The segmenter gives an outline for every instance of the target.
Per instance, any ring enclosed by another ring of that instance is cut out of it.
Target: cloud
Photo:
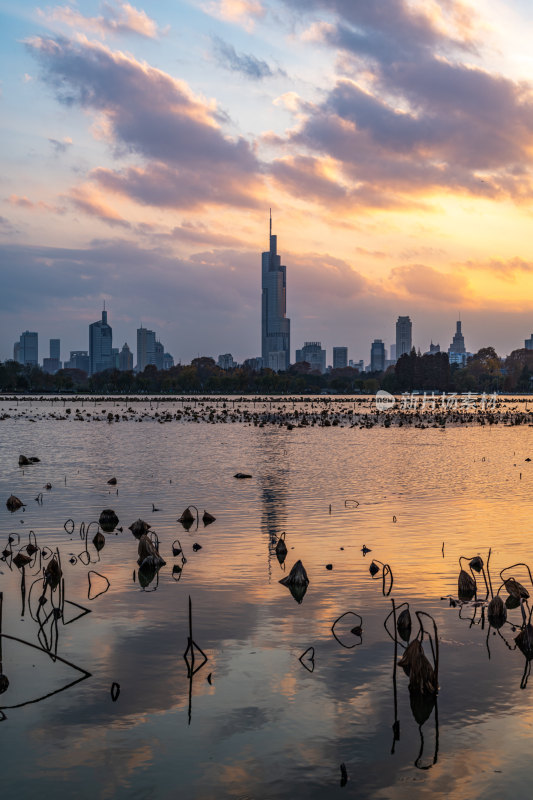
[[[20,196],[13,194],[4,201],[15,207],[23,209],[27,211],[39,211],[50,212],[58,214],[64,214],[66,210],[64,206],[58,206],[42,201],[34,201],[25,196]]]
[[[463,307],[471,304],[472,294],[468,278],[461,274],[440,272],[431,267],[420,264],[413,264],[392,268],[390,275],[390,279],[393,285],[402,289],[415,299],[427,299],[436,305],[461,303]]]
[[[265,10],[260,1],[261,0],[215,0],[215,2],[209,2],[203,6],[204,10],[211,15],[224,20],[236,23],[240,25],[249,31],[253,29],[256,21],[265,16]]]
[[[351,186],[361,198],[381,193],[383,206],[408,205],[410,196],[421,202],[440,192],[462,193],[491,199],[510,197],[516,202],[530,202],[533,197],[531,138],[533,134],[533,87],[489,72],[464,60],[479,48],[462,2],[416,4],[402,0],[384,0],[378,3],[356,3],[351,0],[315,0],[309,6],[301,0],[284,0],[289,7],[298,9],[304,17],[328,12],[328,20],[313,21],[304,36],[336,49],[344,58],[345,77],[337,79],[320,102],[298,107],[298,126],[276,143],[338,160],[339,183],[348,192]]]
[[[110,225],[129,228],[130,224],[125,220],[103,199],[99,193],[89,186],[81,186],[70,189],[69,198],[71,202],[77,209]]]
[[[93,177],[108,189],[127,194],[141,203],[178,207],[186,202],[187,191],[191,205],[207,202],[255,206],[255,195],[261,187],[260,165],[250,144],[243,138],[231,139],[223,134],[220,123],[226,118],[217,110],[216,105],[194,95],[185,83],[126,54],[109,50],[106,46],[79,36],[76,42],[62,38],[36,37],[27,41],[28,48],[38,58],[43,70],[42,79],[52,87],[61,103],[94,111],[100,118],[100,125],[116,149],[116,155],[138,154],[147,164],[122,170],[93,170]]]
[[[197,222],[184,221],[181,225],[176,226],[172,229],[171,233],[163,236],[179,243],[188,243],[201,244],[205,246],[210,245],[214,245],[218,247],[227,247],[238,248],[243,246],[242,236],[235,236],[227,233],[223,234],[216,231],[209,227],[205,224]]]
[[[238,72],[253,80],[259,80],[276,75],[286,76],[285,72],[281,70],[272,70],[267,62],[251,54],[242,53],[238,54],[233,46],[218,37],[213,37],[212,41],[214,54],[217,62],[222,67],[231,71]]]
[[[93,170],[89,175],[99,186],[107,191],[123,195],[142,205],[166,208],[198,209],[207,205],[230,205],[246,207],[258,207],[258,202],[254,194],[255,187],[259,192],[259,182],[253,180],[253,176],[246,176],[246,183],[242,184],[243,176],[232,169],[231,165],[217,164],[213,166],[210,172],[182,167],[178,168],[161,162],[152,162],[144,168],[132,167],[121,170],[113,170],[101,167]]]
[[[102,14],[96,17],[86,17],[77,10],[69,6],[59,6],[43,10],[38,9],[39,15],[49,23],[58,23],[74,28],[78,31],[88,33],[95,33],[103,37],[109,34],[116,35],[135,35],[147,38],[157,38],[159,32],[157,24],[142,10],[138,10],[129,3],[117,0],[113,2],[103,2],[101,6]]]
[[[296,156],[275,160],[270,166],[271,173],[283,189],[307,200],[314,200],[318,202],[327,201],[335,203],[346,202],[348,198],[348,192],[340,183],[330,177],[327,172],[327,160],[304,156]]]
[[[468,271],[473,270],[491,273],[502,280],[508,282],[515,282],[519,274],[528,273],[533,273],[533,262],[525,260],[519,257],[515,257],[507,259],[492,259],[484,261],[479,261],[469,260],[458,266]]]
[[[69,137],[64,137],[64,140],[58,140],[54,138],[49,138],[48,140],[57,155],[62,154],[66,152],[72,145],[72,139]]]

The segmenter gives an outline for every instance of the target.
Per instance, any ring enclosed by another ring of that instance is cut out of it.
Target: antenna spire
[[[272,236],[272,212],[270,207],[270,232],[269,230],[270,236]]]

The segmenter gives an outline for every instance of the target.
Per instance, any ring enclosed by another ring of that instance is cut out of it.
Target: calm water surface
[[[508,625],[500,636],[487,633],[473,607],[453,608],[443,597],[457,594],[458,556],[491,555],[492,582],[498,587],[500,569],[517,562],[533,562],[531,535],[533,470],[533,431],[530,427],[460,427],[440,429],[317,427],[301,429],[147,421],[112,423],[29,419],[40,407],[35,401],[25,417],[1,420],[0,539],[3,550],[12,534],[25,547],[32,529],[40,547],[59,548],[65,580],[65,606],[56,633],[51,620],[41,631],[34,618],[40,593],[36,566],[26,569],[26,605],[22,617],[21,572],[0,561],[0,589],[3,593],[2,670],[10,684],[1,696],[2,796],[108,798],[326,798],[498,798],[530,794],[533,735],[533,684],[520,688],[525,663]],[[420,729],[411,712],[407,677],[397,672],[397,715],[401,735],[392,752],[395,715],[393,683],[394,644],[382,626],[392,600],[433,615],[438,626],[440,650],[438,705]],[[153,525],[166,564],[144,591],[137,580],[137,542],[127,528],[139,516]],[[79,523],[97,520],[103,508],[114,508],[124,531],[108,535],[99,556],[89,537],[90,565],[77,558],[86,546],[79,535]],[[183,655],[187,645],[189,596],[192,602],[193,637],[209,659],[190,681]],[[311,581],[301,605],[279,581],[300,558]],[[353,648],[340,647],[331,634],[332,621],[349,609],[364,619],[361,641],[344,626],[341,638]],[[176,520],[190,503],[215,515],[216,523],[187,532]],[[43,634],[57,639],[57,656],[91,674],[63,691],[56,691],[84,676],[69,665],[10,637],[38,646]],[[395,579],[390,597],[383,597],[380,575],[372,581],[368,568],[372,557],[390,565]],[[106,576],[111,587],[95,599],[88,599],[88,569]],[[285,531],[288,551],[284,572],[278,562],[270,539]],[[173,574],[172,544],[178,537],[187,560],[180,575]],[[11,515],[4,502],[12,492],[28,505]],[[311,645],[316,651],[312,674],[298,660]],[[42,462],[21,470],[18,454],[37,455]],[[104,402],[95,409],[102,416],[118,409]],[[341,788],[340,763],[345,763],[349,781]],[[117,702],[111,700],[112,683],[121,685]],[[235,480],[237,471],[252,473],[251,480]],[[63,528],[68,517],[76,524],[72,535]],[[518,570],[515,577],[527,584],[527,572]],[[81,611],[73,602],[92,612],[72,621]],[[520,610],[509,615],[519,625]]]

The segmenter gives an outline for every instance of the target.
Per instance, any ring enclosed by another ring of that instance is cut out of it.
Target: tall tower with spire
[[[286,318],[286,267],[281,264],[281,259],[277,252],[277,236],[272,234],[272,216],[270,212],[269,251],[262,252],[262,358],[264,367],[268,367],[276,371],[287,370],[290,363],[290,319]]]
[[[456,324],[456,331],[453,337],[452,342],[448,350],[448,355],[455,354],[460,354],[462,355],[466,353],[466,350],[464,342],[464,337],[462,333],[462,324],[459,319]]]
[[[114,365],[112,354],[112,330],[107,321],[107,313],[104,300],[104,307],[102,313],[102,319],[89,325],[89,374],[91,375],[108,369],[112,369]]]

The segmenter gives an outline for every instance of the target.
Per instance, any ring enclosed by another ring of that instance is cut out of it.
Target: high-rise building
[[[256,372],[260,372],[263,366],[262,357],[253,357],[244,360],[243,365],[244,369]]]
[[[154,359],[154,363],[157,369],[161,371],[164,367],[164,346],[160,341],[156,341],[155,344]]]
[[[43,371],[49,374],[54,374],[60,370],[62,366],[60,359],[60,339],[50,339],[49,342],[50,353],[49,358],[43,358]]]
[[[440,353],[440,344],[434,344],[431,340],[429,351],[428,350],[426,354],[428,354],[432,355],[438,353]]]
[[[19,362],[25,365],[38,366],[38,333],[36,332],[25,331],[21,335],[19,340],[18,359]]]
[[[390,358],[392,361],[396,361],[396,344],[394,343],[390,345]]]
[[[533,350],[533,334],[531,334],[530,338],[525,340],[525,349],[528,350]],[[15,360],[17,360],[16,357]]]
[[[412,324],[409,316],[399,316],[396,325],[396,339],[395,358],[398,359],[404,354],[409,354],[412,348]]]
[[[154,331],[142,327],[142,325],[137,331],[137,371],[142,372],[147,365],[155,365],[156,357],[156,336]]]
[[[288,369],[290,361],[290,319],[286,318],[286,267],[281,265],[281,259],[277,252],[277,236],[272,234],[272,217],[270,217],[269,251],[262,253],[262,353],[263,365],[277,371]]]
[[[118,369],[121,371],[129,371],[133,370],[133,355],[127,343],[125,343],[122,348],[119,355],[119,364]]]
[[[88,351],[70,351],[70,357],[69,361],[65,362],[65,368],[76,369],[80,370],[84,372],[89,373],[90,365],[90,361]]]
[[[296,363],[306,362],[310,364],[311,371],[318,371],[323,374],[326,370],[326,350],[323,350],[319,341],[305,342],[303,348],[296,350]]]
[[[43,372],[50,374],[55,374],[61,367],[61,363],[58,359],[54,358],[43,358]]]
[[[472,354],[466,351],[461,326],[461,321],[457,321],[456,326],[456,331],[453,337],[452,343],[448,349],[448,358],[450,364],[456,364],[462,367],[466,365],[468,359]]]
[[[14,343],[13,350],[13,359],[15,362],[22,363],[21,354],[21,348],[20,341],[18,341]]]
[[[464,342],[464,337],[462,333],[461,326],[461,321],[457,321],[456,326],[456,331],[453,337],[452,343],[448,349],[448,354],[464,354],[466,350]]]
[[[166,370],[170,369],[175,366],[174,365],[174,359],[173,357],[170,353],[166,352],[164,353],[163,362],[163,369]]]
[[[114,363],[112,351],[112,330],[107,321],[107,313],[104,303],[104,308],[102,312],[102,319],[89,325],[89,374],[92,375],[114,367]]]
[[[333,347],[333,369],[339,368],[343,368],[347,367],[348,363],[348,348],[343,346],[338,347]]]
[[[385,362],[386,358],[385,345],[381,339],[375,339],[371,346],[370,369],[371,373],[376,371],[381,372],[385,369]]]
[[[224,354],[219,354],[217,364],[221,369],[226,370],[232,369],[237,366],[237,363],[235,362],[231,353]]]

